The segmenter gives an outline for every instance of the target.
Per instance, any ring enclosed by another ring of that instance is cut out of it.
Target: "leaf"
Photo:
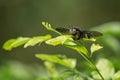
[[[67,47],[72,49],[76,51],[80,54],[83,54],[88,57],[89,55],[88,51],[84,45],[82,45],[82,43],[79,45],[72,41],[73,40],[69,41],[70,40],[67,41],[63,44]]]
[[[70,68],[75,68],[76,66],[76,59],[72,59],[68,58],[67,59],[63,59],[63,63],[64,62],[68,64]]]
[[[47,72],[48,76],[53,78],[57,78],[59,75],[54,63],[47,61],[45,61],[44,64],[47,70]]]
[[[115,53],[119,53],[120,51],[120,40],[119,40],[113,36],[109,35],[107,35],[103,37],[102,42],[103,43],[109,48],[111,49],[109,50],[113,50]]]
[[[59,64],[66,67],[70,68],[74,68],[76,65],[76,60],[74,59],[69,59],[65,58],[67,59],[62,59],[58,56],[57,55],[53,55],[41,54],[36,54],[35,56],[40,59],[45,60],[43,61],[48,61]]]
[[[3,49],[8,50],[10,51],[12,48],[11,44],[17,40],[15,39],[11,39],[7,41],[6,41],[3,46]]]
[[[44,22],[43,20],[42,24],[46,29],[57,33],[60,35],[63,35],[61,33],[57,31],[53,28],[52,28],[51,24],[47,23],[49,22]]]
[[[102,59],[99,59],[96,65],[98,69],[104,78],[106,80],[110,80],[114,74],[115,72],[115,70],[113,64],[108,60],[104,58],[100,58]],[[93,71],[92,74],[92,76],[96,79],[101,79],[97,73],[95,72],[97,71]]]
[[[44,22],[43,20],[42,25],[48,30],[52,30],[52,29],[51,25],[47,22]]]
[[[94,42],[91,46],[91,50],[90,48],[91,52],[92,55],[95,51],[97,51],[102,48],[104,48],[98,44],[94,44]]]
[[[113,76],[112,80],[120,80],[120,70],[116,72]]]
[[[51,35],[47,35],[43,36],[39,36],[31,38],[24,46],[24,48],[28,47],[29,46],[33,46],[37,44],[47,40],[51,38]]]
[[[63,43],[65,44],[63,45],[68,45],[66,46],[71,45],[78,45],[72,41],[67,41]]]
[[[98,30],[105,34],[114,35],[112,36],[120,37],[120,22],[108,22],[110,23],[106,23],[99,26],[93,28],[93,30]]]
[[[74,45],[75,44],[71,45],[64,45],[67,47],[72,49],[76,51],[80,54],[83,54],[88,57],[89,56],[88,51],[83,45],[76,45],[78,44]]]
[[[20,37],[16,39],[7,40],[9,41],[5,42],[5,45],[4,43],[3,47],[5,50],[9,50],[9,51],[13,49],[11,48],[15,48],[22,45],[26,43],[30,38],[24,37]]]
[[[89,38],[91,39],[87,38],[83,38],[83,40],[87,41],[91,41],[95,42],[97,40],[94,38]]]
[[[100,38],[101,39],[97,41],[100,41],[102,44],[107,45],[105,46],[109,48],[110,49],[106,51],[111,51],[109,52],[114,51],[114,53],[119,53],[120,51],[120,47],[119,49],[120,45],[120,40],[117,38],[120,38],[120,22],[108,22],[110,23],[106,23],[99,26],[93,28],[93,30],[96,30],[97,32],[97,30],[103,33],[104,35]]]
[[[66,41],[72,37],[69,35],[61,35],[63,36],[59,36],[55,38],[53,38],[51,39],[46,41],[46,45],[47,44],[55,46],[65,43],[65,41]]]

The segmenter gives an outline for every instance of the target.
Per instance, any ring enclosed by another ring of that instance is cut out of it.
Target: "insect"
[[[90,39],[91,38],[98,37],[103,35],[101,32],[95,31],[82,30],[76,27],[68,28],[64,28],[58,27],[60,28],[56,28],[54,29],[63,34],[72,35],[74,40],[78,40],[84,38]]]

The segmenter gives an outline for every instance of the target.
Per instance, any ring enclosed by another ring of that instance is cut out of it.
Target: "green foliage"
[[[16,39],[11,39],[5,42],[3,46],[3,47],[5,50],[9,50],[9,51],[13,49],[14,48],[18,47],[22,45],[24,45],[24,49],[25,48],[29,46],[33,46],[39,43],[43,43],[42,42],[47,40],[51,38],[51,35],[47,35],[43,36],[39,36],[31,38],[25,37],[20,37]]]
[[[4,49],[7,50],[12,50],[12,48],[15,48],[22,45],[27,42],[30,38],[18,37],[20,38],[15,39],[11,39],[6,42],[3,46]]]
[[[109,80],[113,78],[111,77],[115,74],[115,70],[113,65],[109,60],[102,58],[100,59],[99,59],[96,65],[99,70],[101,73],[102,74],[103,74],[104,79]],[[95,72],[92,72],[93,77],[97,79],[100,79],[99,75],[94,71]],[[104,65],[103,66],[103,64],[104,64]]]
[[[90,50],[91,50],[91,54],[92,54],[96,51],[97,51],[102,48],[104,48],[98,44],[92,44]]]
[[[42,24],[46,29],[57,33],[60,35],[63,35],[61,33],[52,28],[51,24],[47,23],[49,22],[44,22],[43,20]]]
[[[47,40],[51,38],[51,35],[47,35],[45,36],[39,36],[31,38],[24,46],[24,48],[28,47],[29,46],[33,46],[39,43],[39,44],[42,43],[42,42]]]
[[[46,43],[47,44],[55,46],[62,44],[64,44],[66,41],[71,39],[71,36],[69,35],[61,35],[63,36],[58,36],[58,37],[47,40]]]
[[[120,80],[120,71],[119,71],[114,74],[112,79],[115,80]]]
[[[39,71],[41,70],[37,69],[32,68],[34,67],[28,66],[26,65],[18,62],[12,61],[10,62],[6,62],[8,63],[4,62],[4,65],[1,65],[0,68],[0,80],[34,80],[39,76],[35,74],[40,74]]]
[[[98,26],[100,27],[95,27],[92,29],[99,30],[105,34],[110,35],[117,36],[115,37],[120,37],[119,34],[120,36],[120,23],[118,22],[110,22],[112,23],[108,23]]]
[[[61,59],[61,56],[56,55],[52,55],[40,54],[36,54],[36,57],[45,61],[50,61],[48,62],[56,63],[69,68],[75,68],[76,64],[76,60],[75,59],[71,59],[65,58]],[[70,63],[71,63],[71,64],[70,65]]]
[[[52,31],[60,35],[54,38],[51,38],[51,35],[39,36],[38,36],[31,38],[26,37],[22,37],[15,39],[11,39],[6,42],[5,43],[3,46],[4,49],[7,50],[12,50],[12,49],[22,45],[24,45],[24,49],[25,48],[29,46],[35,46],[37,44],[42,44],[40,43],[44,42],[48,45],[56,46],[61,45],[67,47],[76,51],[84,58],[86,62],[88,62],[91,67],[94,71],[91,72],[91,74],[87,75],[86,74],[81,72],[77,70],[76,65],[77,67],[76,59],[70,58],[68,58],[64,56],[56,55],[38,54],[34,55],[38,58],[44,61],[44,64],[46,68],[48,75],[48,77],[44,78],[38,78],[38,80],[82,80],[86,79],[93,80],[99,79],[104,80],[109,79],[118,80],[120,78],[119,73],[120,72],[115,73],[115,69],[110,61],[106,59],[99,59],[98,63],[95,65],[92,59],[93,53],[99,50],[103,47],[98,44],[96,44],[94,43],[96,39],[92,38],[93,39],[87,39],[88,42],[89,41],[94,41],[89,49],[89,51],[84,44],[84,42],[80,40],[77,41],[73,40],[71,35],[63,35],[59,32],[54,29],[48,22],[42,22],[43,26],[48,30]],[[64,67],[62,73],[59,69],[58,70],[56,65],[60,65]],[[114,30],[119,33],[116,28]],[[111,43],[112,47],[114,44]],[[91,75],[92,75],[92,77],[88,76]],[[103,32],[105,32],[104,29]],[[107,31],[110,32],[110,30]],[[85,40],[87,40],[86,39],[82,39]],[[103,42],[105,42],[104,40]]]
[[[98,30],[102,32],[104,34],[102,38],[101,36],[98,41],[102,44],[104,44],[105,47],[108,48],[108,49],[107,48],[105,52],[108,52],[109,49],[109,54],[112,50],[112,52],[119,54],[120,50],[120,39],[119,41],[120,37],[120,22],[109,22],[111,23],[106,23],[102,25],[92,28],[92,30]]]

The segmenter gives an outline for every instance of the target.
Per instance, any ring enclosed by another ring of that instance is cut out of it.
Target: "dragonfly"
[[[63,34],[68,35],[72,35],[74,40],[78,40],[84,38],[88,39],[98,37],[104,35],[100,32],[96,31],[84,30],[79,29],[81,28],[75,27],[67,28],[61,27],[57,27],[59,28],[55,28],[55,30]]]

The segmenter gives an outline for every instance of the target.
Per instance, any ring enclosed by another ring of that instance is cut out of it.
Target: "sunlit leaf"
[[[51,30],[52,29],[51,25],[47,22],[44,22],[43,20],[42,24],[47,30]]]
[[[114,74],[112,80],[120,80],[120,70]]]
[[[96,65],[98,69],[104,78],[105,80],[109,80],[112,79],[113,74],[114,76],[115,70],[113,65],[109,60],[102,58],[100,59],[99,60]],[[92,71],[92,76],[96,79],[101,79],[99,75],[98,75],[96,71],[94,71],[93,73]]]
[[[11,44],[17,40],[15,39],[11,39],[7,41],[6,41],[3,46],[3,49],[7,50],[11,50],[12,49],[12,45]]]
[[[76,51],[80,54],[83,54],[87,56],[88,58],[88,50],[84,47],[86,46],[80,45],[65,45],[65,46],[70,48]]]
[[[29,46],[33,46],[37,44],[47,40],[51,38],[51,35],[47,35],[43,36],[39,36],[31,38],[24,46],[24,48],[28,47]]]
[[[64,59],[58,58],[60,57],[56,55],[52,55],[42,54],[36,54],[35,56],[40,59],[47,61],[48,61],[59,64],[66,67],[70,68],[74,68],[76,65],[76,60],[74,59],[66,59],[68,58]]]
[[[91,52],[92,55],[95,51],[97,51],[102,48],[104,48],[98,44],[94,44],[94,42],[91,46],[91,50],[90,48]]]
[[[67,41],[63,44],[66,45],[78,45],[76,43],[72,42],[72,39],[71,41]]]
[[[57,33],[60,35],[63,35],[61,33],[57,31],[53,28],[52,28],[51,24],[47,23],[49,22],[44,22],[43,20],[42,24],[46,29]]]
[[[24,44],[29,40],[31,39],[29,38],[24,37],[20,37],[16,39],[17,40],[10,45],[14,47],[12,48],[15,48]]]
[[[55,46],[62,44],[66,41],[72,37],[69,35],[61,35],[63,36],[59,36],[55,38],[53,38],[51,39],[46,41],[47,44]]]
[[[10,49],[15,48],[22,45],[26,43],[30,38],[24,37],[18,37],[20,38],[8,40],[3,46],[4,49],[7,50],[12,50]]]

